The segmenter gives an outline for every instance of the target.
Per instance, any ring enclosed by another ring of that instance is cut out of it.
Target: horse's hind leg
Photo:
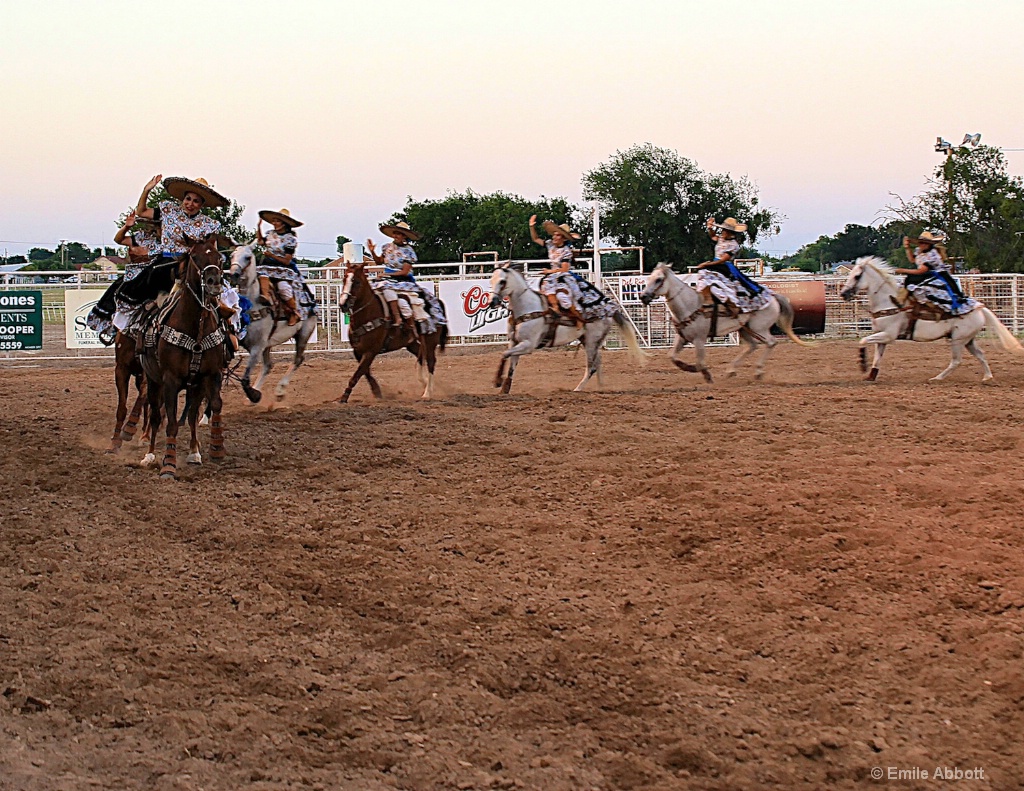
[[[115,426],[107,453],[114,454],[119,452],[123,441],[122,430],[127,413],[127,401],[131,375],[126,365],[118,364],[115,370],[115,382],[118,395],[118,402],[115,417]]]
[[[738,368],[748,356],[756,350],[757,344],[755,340],[746,333],[741,331],[740,335],[743,342],[743,348],[738,356],[730,362],[726,370],[726,376],[731,377],[735,376]]]
[[[304,362],[304,354],[305,348],[308,342],[309,335],[300,331],[295,337],[295,354],[292,362],[287,371],[278,384],[276,388],[276,397],[278,401],[282,401],[285,397],[287,389],[291,377]]]
[[[165,453],[161,465],[160,474],[161,478],[177,478],[177,457],[176,449],[177,443],[178,421],[177,419],[178,382],[172,382],[166,375],[162,383],[162,391],[166,422]]]
[[[947,368],[928,381],[938,382],[943,380],[961,364],[963,351],[966,345],[963,340],[952,340],[950,345],[951,355],[951,360]]]
[[[209,389],[208,403],[212,411],[210,421],[211,433],[210,456],[214,462],[222,462],[226,456],[222,410],[221,383],[220,375],[218,373],[216,380],[211,382]]]
[[[991,380],[993,377],[988,361],[981,348],[977,346],[976,341],[973,337],[966,345],[966,349],[979,361],[983,369],[983,382]]]
[[[140,376],[136,376],[135,380],[137,395],[122,432],[122,439],[128,443],[134,438],[147,396],[145,388],[145,378]]]
[[[599,340],[592,337],[586,339],[587,368],[583,378],[578,385],[574,388],[574,392],[579,392],[583,390],[585,386],[592,376],[599,374],[600,366],[600,343],[603,338]]]
[[[189,405],[187,416],[191,432],[190,441],[190,452],[186,460],[188,464],[202,465],[202,459],[200,443],[198,437],[198,418],[200,407],[204,400],[203,396],[204,392],[198,391],[187,400]]]

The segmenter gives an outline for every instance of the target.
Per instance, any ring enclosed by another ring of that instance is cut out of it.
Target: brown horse
[[[181,259],[178,268],[178,284],[169,301],[160,312],[159,335],[154,347],[144,343],[142,358],[147,379],[151,431],[149,453],[144,462],[154,461],[156,436],[162,419],[167,420],[165,453],[160,470],[161,477],[176,478],[178,421],[177,416],[178,393],[185,388],[191,436],[189,463],[203,463],[197,435],[198,414],[204,400],[211,409],[211,459],[221,461],[225,455],[220,393],[225,362],[224,337],[217,308],[223,284],[223,257],[217,250],[218,235],[212,235],[205,240],[193,243],[188,254]]]
[[[347,263],[340,307],[350,315],[349,343],[359,364],[339,402],[346,403],[359,379],[365,376],[376,399],[382,398],[381,388],[369,370],[377,354],[404,349],[417,356],[420,380],[426,387],[421,398],[430,399],[432,395],[437,353],[444,351],[448,336],[448,327],[442,324],[436,332],[420,335],[407,326],[392,327],[389,313],[382,298],[375,293],[367,276],[364,263]]]
[[[115,382],[118,394],[118,403],[116,411],[115,425],[108,453],[117,455],[123,442],[130,442],[134,436],[141,416],[143,420],[144,437],[149,430],[148,423],[148,412],[143,414],[147,397],[146,383],[142,365],[136,353],[136,342],[134,337],[118,331],[115,343]],[[132,378],[136,384],[137,396],[130,414],[128,412],[127,403],[130,386]]]

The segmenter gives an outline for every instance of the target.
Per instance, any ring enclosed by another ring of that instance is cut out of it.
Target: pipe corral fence
[[[65,304],[65,292],[93,289],[97,298],[116,276],[115,272],[21,272],[0,274],[0,292],[15,290],[35,290],[43,293],[43,349],[31,351],[0,352],[0,362],[72,358],[101,359],[113,357],[113,349],[101,347],[67,348]],[[666,303],[660,299],[645,307],[639,300],[647,275],[638,270],[604,273],[595,279],[591,261],[584,258],[577,259],[578,274],[599,283],[604,292],[621,304],[635,328],[645,348],[665,348],[674,344],[675,332]],[[870,317],[863,296],[845,303],[839,295],[845,276],[790,273],[772,273],[759,278],[768,285],[780,281],[814,280],[824,283],[826,307],[824,338],[852,338],[870,334]],[[345,316],[338,307],[345,273],[342,266],[328,266],[303,272],[320,306],[317,340],[308,347],[309,352],[331,353],[347,351]],[[1024,332],[1024,274],[966,274],[957,276],[965,293],[986,304],[1016,336]],[[417,281],[424,286],[453,293],[449,284],[466,281],[468,288],[489,278],[495,264],[491,253],[488,260],[468,260],[452,263],[415,265]],[[494,322],[493,328],[502,330],[491,334],[453,334],[449,343],[456,346],[506,343],[505,322]],[[514,261],[532,278],[548,265],[546,260]],[[619,348],[623,343],[614,330],[607,341],[608,348]],[[718,340],[717,344],[736,344],[735,336]],[[288,354],[288,345],[280,349]]]

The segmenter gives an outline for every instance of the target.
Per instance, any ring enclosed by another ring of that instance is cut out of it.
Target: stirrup
[[[117,330],[114,326],[109,326],[98,333],[98,338],[103,345],[108,347],[113,345],[116,341]]]

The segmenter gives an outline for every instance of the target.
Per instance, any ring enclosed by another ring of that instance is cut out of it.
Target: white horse
[[[705,363],[705,346],[711,330],[711,319],[702,308],[702,298],[699,292],[676,275],[668,264],[660,263],[649,277],[645,289],[640,298],[645,305],[649,305],[656,297],[662,296],[666,299],[678,337],[671,358],[676,367],[688,372],[700,372],[706,381],[711,382],[712,376]],[[770,302],[762,309],[733,318],[719,315],[717,333],[724,335],[737,331],[746,344],[740,354],[727,367],[727,376],[734,376],[737,368],[761,343],[765,348],[757,363],[755,376],[758,380],[763,377],[768,358],[778,341],[771,335],[771,329],[775,324],[794,342],[802,346],[812,346],[795,335],[792,326],[794,314],[789,300],[783,295],[772,293]],[[696,353],[696,365],[688,364],[681,359],[682,351],[688,343],[692,343]]]
[[[900,286],[894,275],[892,267],[876,256],[859,257],[840,293],[844,300],[851,301],[858,292],[867,292],[874,333],[860,340],[860,370],[867,371],[865,347],[875,343],[875,351],[871,369],[866,378],[870,381],[876,381],[886,345],[898,339],[906,331],[910,318],[908,312],[897,305],[896,299]],[[1005,349],[1018,353],[1024,352],[1024,347],[987,307],[980,304],[972,311],[964,315],[941,321],[919,319],[913,330],[911,340],[925,342],[950,338],[951,360],[948,366],[929,381],[941,381],[960,365],[964,348],[981,362],[984,382],[994,377],[984,354],[975,342],[976,336],[987,327],[995,332]]]
[[[587,355],[587,367],[584,377],[573,391],[581,391],[593,375],[597,376],[599,387],[602,383],[600,350],[604,340],[614,325],[619,328],[634,361],[641,362],[645,359],[632,326],[620,308],[611,316],[586,322],[581,329],[573,325],[557,327],[551,340],[548,319],[548,301],[541,293],[530,287],[523,273],[506,263],[496,266],[491,278],[491,304],[497,304],[504,298],[508,299],[511,316],[509,320],[509,348],[503,353],[494,383],[504,395],[510,392],[513,377],[519,358],[545,346],[563,346],[581,338]],[[506,361],[508,365],[507,377],[505,373]]]
[[[258,403],[262,397],[261,389],[273,365],[271,355],[272,348],[295,338],[295,353],[293,361],[287,372],[277,385],[276,396],[279,401],[283,399],[291,376],[303,364],[305,348],[317,325],[317,317],[312,311],[307,318],[291,326],[283,321],[275,322],[270,308],[261,303],[255,256],[252,245],[235,248],[228,275],[232,282],[236,282],[240,294],[248,298],[254,307],[250,313],[250,323],[241,342],[250,354],[241,382],[244,392],[252,403]],[[258,362],[262,362],[262,370],[254,387],[250,385],[252,372]]]

